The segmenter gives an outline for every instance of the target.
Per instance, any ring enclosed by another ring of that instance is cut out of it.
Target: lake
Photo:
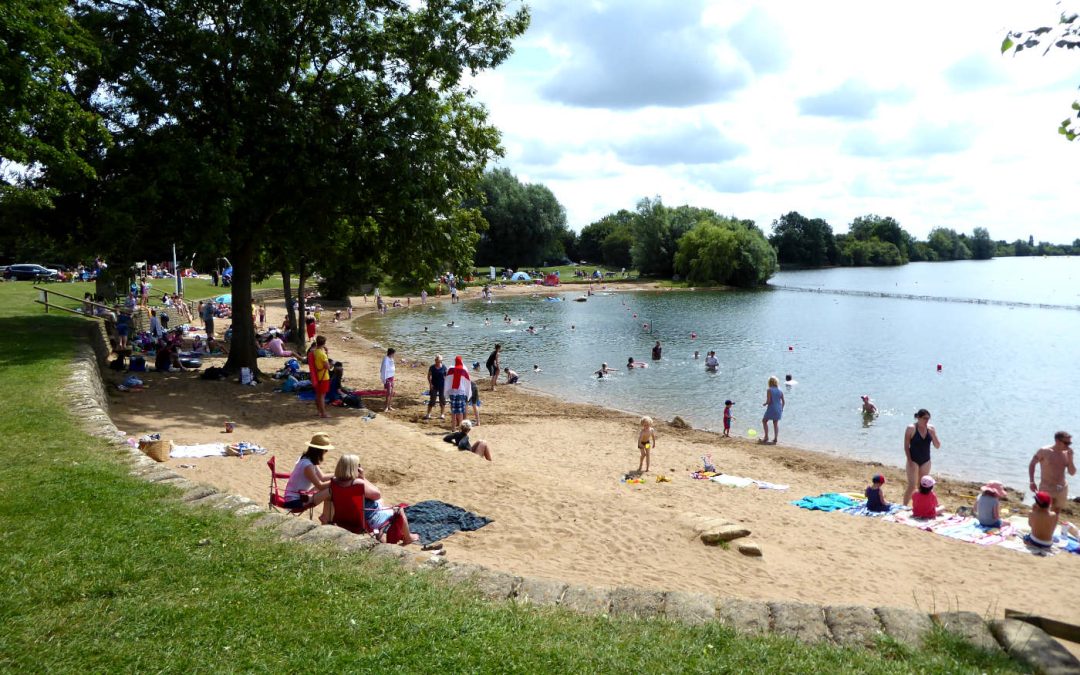
[[[526,385],[568,399],[650,414],[668,421],[677,414],[697,428],[720,429],[724,399],[735,400],[733,433],[746,437],[748,428],[759,431],[767,377],[791,374],[798,384],[785,389],[787,404],[780,430],[781,443],[902,467],[902,432],[918,408],[930,409],[944,447],[934,453],[934,472],[971,480],[1000,479],[1021,490],[1026,489],[1026,466],[1035,449],[1050,442],[1056,429],[1078,430],[1076,406],[1080,398],[1080,359],[1076,346],[1080,325],[1080,258],[1063,257],[913,264],[896,268],[846,268],[778,273],[768,291],[614,292],[573,303],[581,291],[544,292],[538,297],[496,297],[495,302],[440,303],[358,320],[357,329],[377,342],[426,359],[440,352],[451,362],[455,354],[483,363],[495,342],[504,344],[503,362],[518,372]],[[879,407],[880,416],[866,421],[860,412],[861,394],[869,394]],[[717,350],[721,371],[707,374],[703,361],[708,350]],[[605,361],[618,372],[602,380],[592,375]],[[663,359],[653,363],[648,356],[656,339],[662,342]],[[626,370],[627,357],[649,362],[649,369]]]

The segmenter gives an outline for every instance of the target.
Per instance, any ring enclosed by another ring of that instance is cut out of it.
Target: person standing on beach
[[[722,435],[725,437],[730,437],[730,433],[732,421],[735,419],[732,413],[732,409],[734,402],[729,399],[724,402],[725,407],[723,413],[723,428],[724,430]]]
[[[501,344],[495,344],[493,352],[489,356],[486,362],[486,367],[491,378],[491,383],[490,390],[494,392],[500,371],[500,360]]]
[[[906,507],[909,503],[915,491],[919,486],[919,481],[931,472],[931,444],[938,450],[941,446],[935,428],[929,424],[931,414],[925,409],[920,409],[915,414],[915,422],[906,428],[904,439],[904,447],[906,459],[907,484],[903,502]]]
[[[425,419],[430,419],[432,410],[437,400],[440,406],[440,420],[445,419],[445,410],[446,400],[444,392],[444,387],[447,370],[442,360],[442,355],[436,354],[433,365],[428,368],[427,378],[429,389],[429,402]]]
[[[326,337],[319,335],[308,354],[310,378],[314,389],[317,412],[320,418],[327,418],[325,399],[329,389],[331,376],[329,358],[325,347]]]
[[[203,320],[208,339],[214,338],[214,313],[215,313],[213,301],[206,301],[201,308],[201,317]]]
[[[1059,512],[1068,500],[1068,486],[1065,471],[1070,475],[1076,475],[1076,467],[1074,461],[1074,453],[1071,447],[1072,435],[1065,431],[1057,431],[1054,436],[1054,444],[1039,449],[1034,455],[1029,465],[1030,490],[1045,492],[1051,496],[1054,508]],[[1040,481],[1036,485],[1035,478],[1035,468],[1040,465]]]
[[[769,443],[768,421],[772,421],[773,425],[773,436],[772,443],[776,444],[778,437],[778,422],[780,421],[785,404],[784,394],[779,387],[779,382],[777,377],[773,376],[768,379],[768,385],[766,399],[763,405],[766,409],[762,421],[764,436],[760,443]]]
[[[651,454],[651,449],[655,448],[656,440],[656,436],[653,421],[650,417],[646,416],[641,418],[641,428],[638,435],[638,446],[640,453],[638,473],[642,473],[642,469],[644,466],[644,472],[648,472]]]
[[[387,351],[380,368],[380,379],[383,384],[387,394],[386,405],[385,411],[392,411],[392,401],[394,393],[395,363],[393,357],[396,352],[394,348],[389,348]]]
[[[464,365],[461,355],[455,357],[454,367],[448,370],[444,383],[444,391],[449,402],[451,413],[451,430],[456,429],[465,416],[468,402],[472,392],[472,385],[468,370]]]

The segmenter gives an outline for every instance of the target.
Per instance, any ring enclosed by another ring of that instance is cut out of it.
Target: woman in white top
[[[330,479],[322,473],[319,467],[323,460],[327,451],[334,449],[327,434],[322,431],[313,435],[305,452],[296,464],[287,483],[284,497],[285,501],[284,508],[291,510],[302,508],[310,502],[312,493],[325,489],[329,486]]]

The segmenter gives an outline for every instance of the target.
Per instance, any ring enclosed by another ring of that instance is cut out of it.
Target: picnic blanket
[[[197,458],[226,455],[226,443],[206,443],[208,444],[184,445],[173,445],[170,454],[170,458]]]
[[[889,504],[888,511],[872,511],[867,508],[865,500],[859,500],[857,504],[840,510],[841,512],[856,516],[869,517],[882,517],[897,514],[905,509],[901,504]]]
[[[436,500],[427,500],[406,507],[405,511],[411,532],[419,535],[421,544],[426,545],[443,539],[457,531],[474,531],[493,521],[485,517],[479,516],[460,507]]]
[[[825,493],[815,497],[807,496],[795,501],[790,502],[794,505],[807,510],[818,510],[826,512],[837,511],[856,506],[858,502],[850,497],[839,493]]]
[[[789,489],[788,485],[779,484],[738,476],[723,474],[717,474],[709,477],[708,480],[722,485],[741,488],[746,487],[755,486],[761,489],[769,489],[782,491]]]

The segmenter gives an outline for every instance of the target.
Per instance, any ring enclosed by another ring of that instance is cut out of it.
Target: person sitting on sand
[[[509,367],[505,367],[504,372],[506,379],[506,384],[510,385],[513,384],[517,384],[519,381],[519,375]]]
[[[285,501],[284,508],[294,510],[310,505],[313,492],[326,489],[329,485],[329,478],[323,475],[319,467],[325,457],[326,451],[334,449],[327,433],[319,432],[313,435],[306,450],[294,467],[286,485],[284,497]]]
[[[651,454],[651,449],[655,448],[656,440],[656,436],[653,421],[650,417],[646,416],[641,418],[640,423],[641,427],[638,434],[638,446],[640,453],[638,473],[648,472]]]
[[[456,445],[461,450],[466,451],[470,451],[480,456],[489,461],[492,459],[489,446],[486,441],[481,440],[474,443],[470,441],[469,434],[472,429],[472,423],[468,420],[462,421],[460,430],[444,436],[443,441]]]
[[[999,481],[989,481],[980,488],[980,492],[975,503],[975,515],[981,526],[991,528],[1000,528],[1002,524],[1000,513],[1000,499],[1004,498],[1006,494],[1003,484]]]
[[[885,482],[885,477],[879,474],[872,477],[872,484],[866,488],[865,493],[867,501],[866,507],[868,511],[875,512],[888,512],[890,507],[886,500],[885,496],[882,489]]]
[[[934,518],[942,512],[943,508],[939,506],[936,495],[933,490],[936,482],[933,477],[926,475],[921,478],[918,491],[911,496],[912,513],[913,517],[917,518],[930,519]]]
[[[297,355],[292,351],[284,348],[284,343],[280,335],[276,334],[266,343],[266,348],[272,356],[283,357],[293,357]]]
[[[864,415],[872,415],[877,413],[877,409],[876,405],[872,402],[869,395],[861,395],[862,405],[862,411]]]
[[[1034,496],[1034,503],[1028,518],[1031,533],[1024,537],[1025,542],[1040,548],[1050,548],[1053,543],[1054,532],[1058,523],[1059,513],[1052,508],[1053,501],[1052,496],[1044,491],[1037,491]]]
[[[364,470],[359,465],[359,457],[353,454],[345,454],[338,460],[332,479],[328,481],[327,487],[316,494],[313,500],[313,504],[324,503],[324,508],[319,520],[325,525],[333,521],[333,494],[335,489],[340,490],[362,485],[364,500],[364,518],[369,529],[379,531],[378,540],[383,543],[387,543],[387,536],[383,529],[395,515],[400,515],[402,528],[400,544],[404,546],[419,541],[419,536],[410,531],[406,514],[400,507],[383,507],[381,500],[381,491],[372,483],[364,478]]]

